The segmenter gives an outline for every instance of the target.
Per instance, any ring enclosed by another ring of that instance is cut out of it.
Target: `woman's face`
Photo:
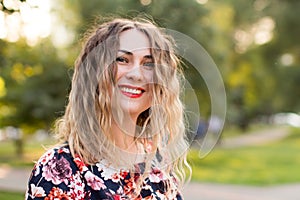
[[[151,105],[152,100],[151,93],[151,87],[153,79],[154,69],[154,62],[151,53],[149,40],[145,34],[135,29],[130,29],[121,33],[119,37],[119,41],[120,45],[117,56],[116,60],[117,66],[116,85],[117,87],[115,91],[117,92],[118,100],[123,111],[124,112],[130,115],[133,120],[136,120],[139,114],[144,111],[148,109]]]

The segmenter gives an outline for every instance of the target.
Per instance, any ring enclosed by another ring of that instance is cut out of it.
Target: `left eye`
[[[152,62],[147,62],[142,65],[149,67],[154,67],[156,65]]]
[[[116,60],[118,63],[128,63],[128,59],[127,59],[123,57],[117,57]]]

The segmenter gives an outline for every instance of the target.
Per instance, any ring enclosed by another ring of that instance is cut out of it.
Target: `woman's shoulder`
[[[47,150],[45,152],[39,159],[37,162],[37,164],[44,165],[50,161],[50,160],[55,159],[60,159],[64,158],[66,159],[70,159],[74,156],[71,155],[70,149],[68,145],[59,145],[61,146],[57,146],[50,148]]]
[[[48,149],[39,159],[36,163],[33,170],[33,175],[37,176],[38,175],[42,175],[45,179],[54,183],[54,184],[58,184],[63,181],[64,178],[67,178],[78,171],[78,169],[74,161],[74,159],[71,153],[68,145],[62,145],[64,146],[59,146]]]
[[[84,184],[82,179],[78,168],[76,164],[68,146],[55,147],[48,150],[42,155],[35,165],[31,173],[26,194],[27,199],[38,199],[46,197],[53,197],[57,194],[61,198],[65,196],[70,196],[75,195],[75,184],[82,192],[82,196],[88,195],[84,190]]]

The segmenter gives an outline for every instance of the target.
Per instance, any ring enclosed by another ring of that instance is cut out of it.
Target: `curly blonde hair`
[[[119,35],[124,31],[131,29],[139,30],[147,36],[150,42],[151,48],[151,53],[154,60],[154,85],[152,91],[153,95],[152,104],[154,106],[140,114],[137,121],[137,126],[142,127],[136,134],[137,140],[146,141],[150,140],[154,142],[161,155],[158,163],[165,168],[166,172],[171,172],[180,179],[183,184],[185,175],[184,165],[191,169],[186,161],[186,154],[188,145],[185,134],[184,111],[184,107],[180,99],[181,89],[181,82],[183,78],[178,59],[175,53],[175,48],[173,39],[149,20],[140,18],[130,19],[118,18],[103,23],[92,30],[87,32],[81,53],[77,59],[75,65],[68,105],[67,104],[65,115],[57,121],[56,125],[58,137],[62,143],[67,142],[73,155],[78,155],[88,164],[94,164],[103,159],[122,165],[122,156],[109,137],[109,132],[113,117],[110,92],[108,88],[112,88],[117,84],[115,79],[117,68],[115,61],[119,45]],[[152,161],[146,160],[150,166]]]

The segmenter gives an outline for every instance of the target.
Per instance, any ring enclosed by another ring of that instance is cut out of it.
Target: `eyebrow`
[[[129,51],[120,49],[120,50],[117,51],[120,52],[121,52],[127,55],[133,55],[133,53]],[[144,58],[151,59],[153,59],[153,56],[151,55],[145,55]]]
[[[118,50],[118,52],[121,52],[128,55],[133,55],[133,53],[129,51],[125,50]]]

